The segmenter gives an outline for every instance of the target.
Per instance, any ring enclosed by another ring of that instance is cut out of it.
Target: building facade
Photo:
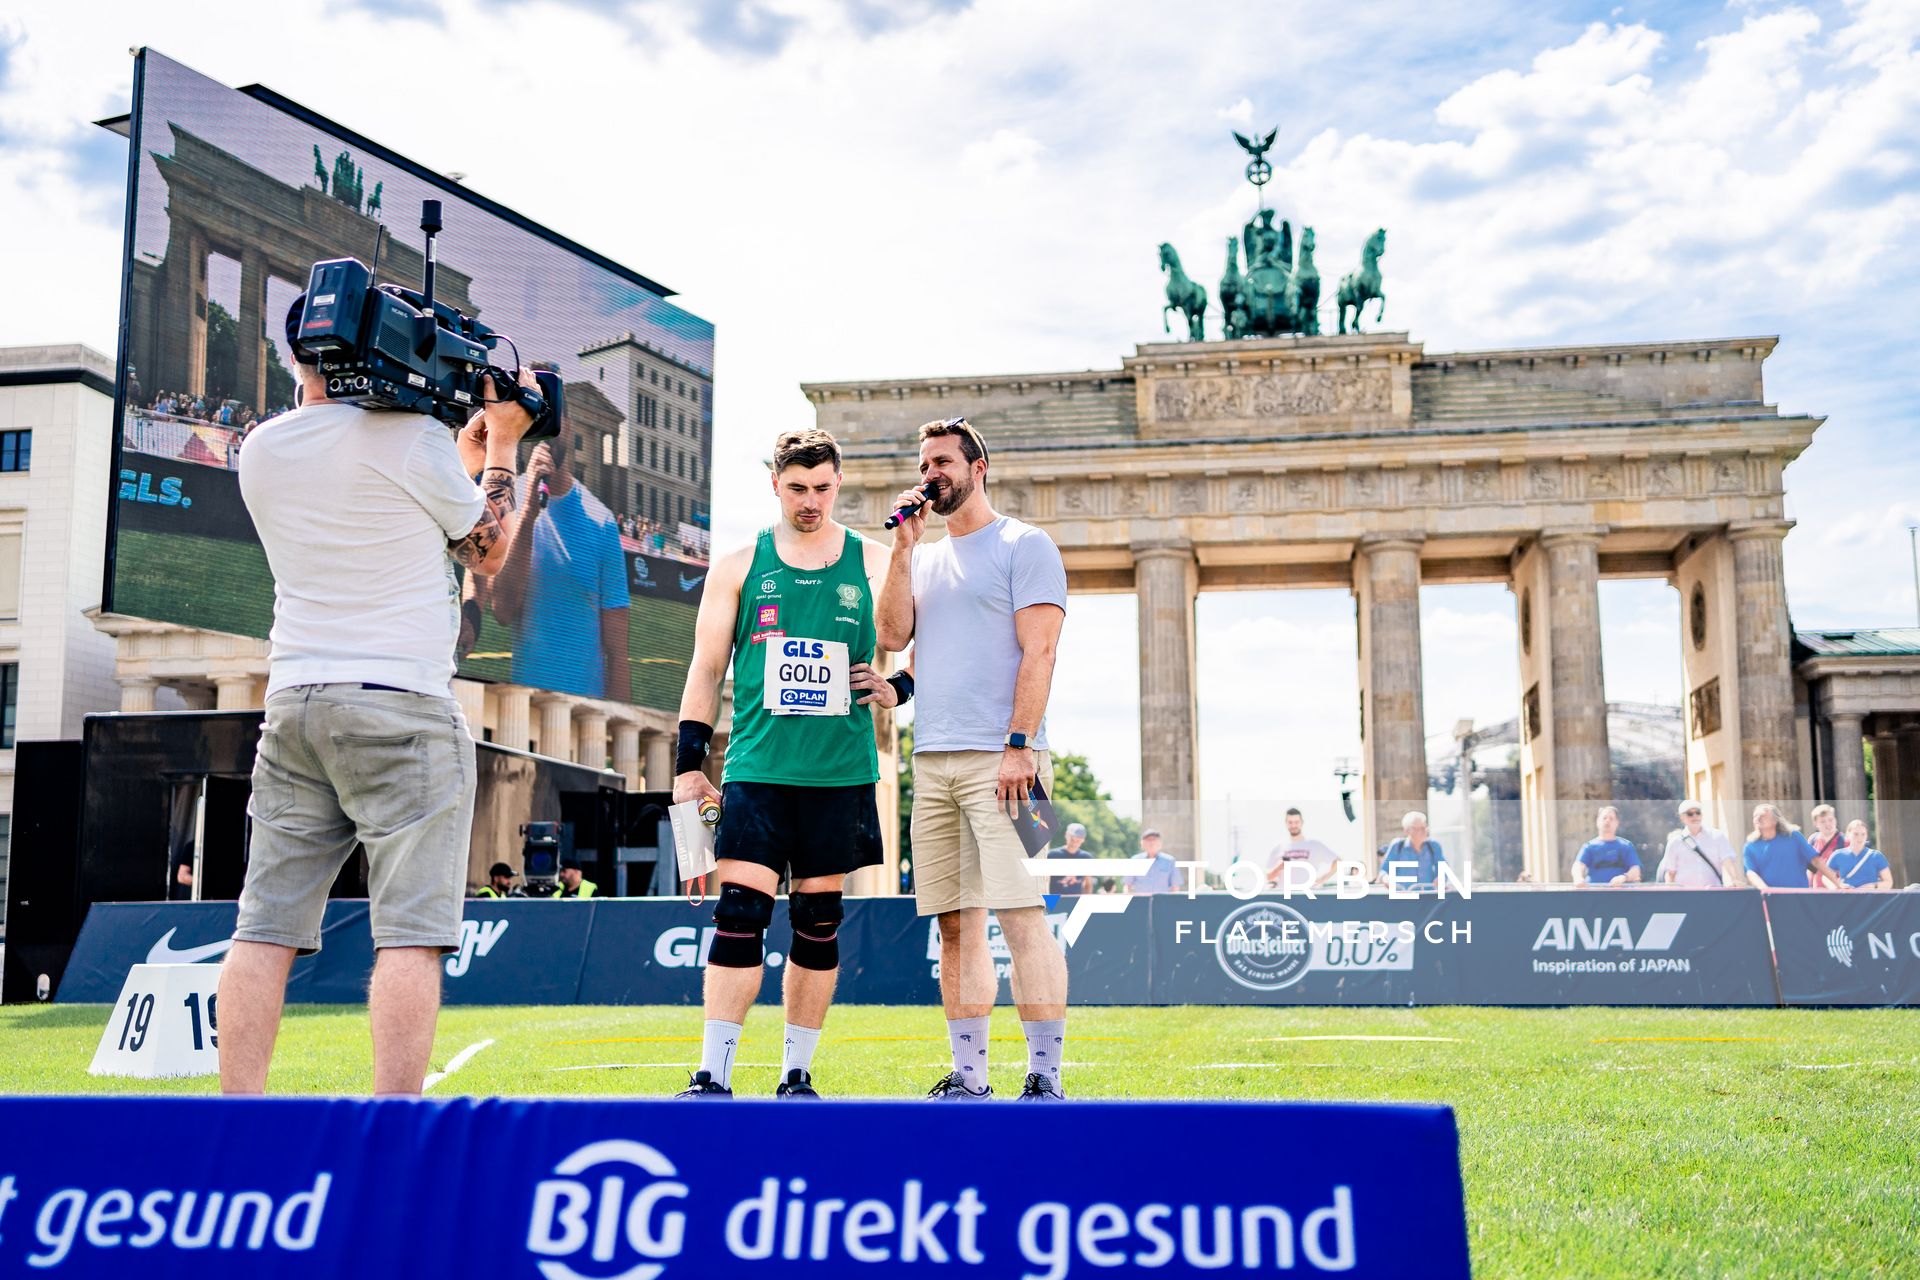
[[[1687,702],[1686,779],[1717,825],[1744,832],[1750,804],[1765,800],[1802,815],[1814,797],[1805,717],[1797,714],[1781,548],[1787,534],[1782,471],[1809,445],[1821,418],[1781,413],[1766,401],[1761,373],[1774,337],[1434,353],[1402,333],[1144,344],[1112,370],[808,384],[802,389],[846,449],[845,519],[877,525],[886,513],[919,422],[967,414],[993,449],[989,491],[997,509],[1045,527],[1063,551],[1072,591],[1132,593],[1138,600],[1143,817],[1180,850],[1197,849],[1199,759],[1195,705],[1195,597],[1200,590],[1347,587],[1356,597],[1365,842],[1374,849],[1398,833],[1401,813],[1425,807],[1428,777],[1418,590],[1423,583],[1500,582],[1513,592],[1518,622],[1520,784],[1526,870],[1535,881],[1559,880],[1612,789],[1597,598],[1601,578],[1659,578],[1679,591],[1685,620],[1679,644]]]
[[[121,697],[114,676],[114,641],[94,629],[88,615],[100,602],[112,439],[113,368],[111,360],[81,345],[0,348],[0,876],[10,842],[16,742],[78,737],[86,713],[117,708]]]
[[[712,452],[712,374],[675,358],[628,333],[580,351],[584,378],[625,414],[624,431],[606,434],[597,447],[604,462],[627,468],[633,490],[624,506],[603,498],[618,511],[627,511],[672,532],[681,524],[704,530],[710,527],[710,471]]]

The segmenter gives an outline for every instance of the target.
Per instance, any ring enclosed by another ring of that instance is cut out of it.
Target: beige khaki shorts
[[[970,908],[1006,909],[1042,906],[1045,880],[1026,869],[1027,855],[1011,819],[997,804],[995,794],[1002,755],[1000,751],[917,751],[913,757],[912,860],[917,912],[923,916]],[[1035,753],[1039,781],[1051,793],[1053,779],[1049,752]]]

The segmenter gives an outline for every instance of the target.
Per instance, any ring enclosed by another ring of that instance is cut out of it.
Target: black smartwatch
[[[1018,732],[1008,732],[1005,741],[1006,746],[1013,749],[1029,749],[1028,735]]]

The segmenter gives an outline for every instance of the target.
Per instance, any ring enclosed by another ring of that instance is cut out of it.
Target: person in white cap
[[[1683,825],[1668,836],[1664,853],[1656,872],[1656,883],[1682,886],[1731,887],[1745,883],[1727,836],[1720,830],[1705,826],[1702,805],[1697,801],[1687,798],[1678,807],[1678,816]]]

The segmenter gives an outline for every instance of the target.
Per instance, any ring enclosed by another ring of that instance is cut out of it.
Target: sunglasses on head
[[[984,441],[964,416],[956,416],[944,421],[942,425],[945,430],[962,432],[974,445],[983,460],[987,459],[988,451]]]

